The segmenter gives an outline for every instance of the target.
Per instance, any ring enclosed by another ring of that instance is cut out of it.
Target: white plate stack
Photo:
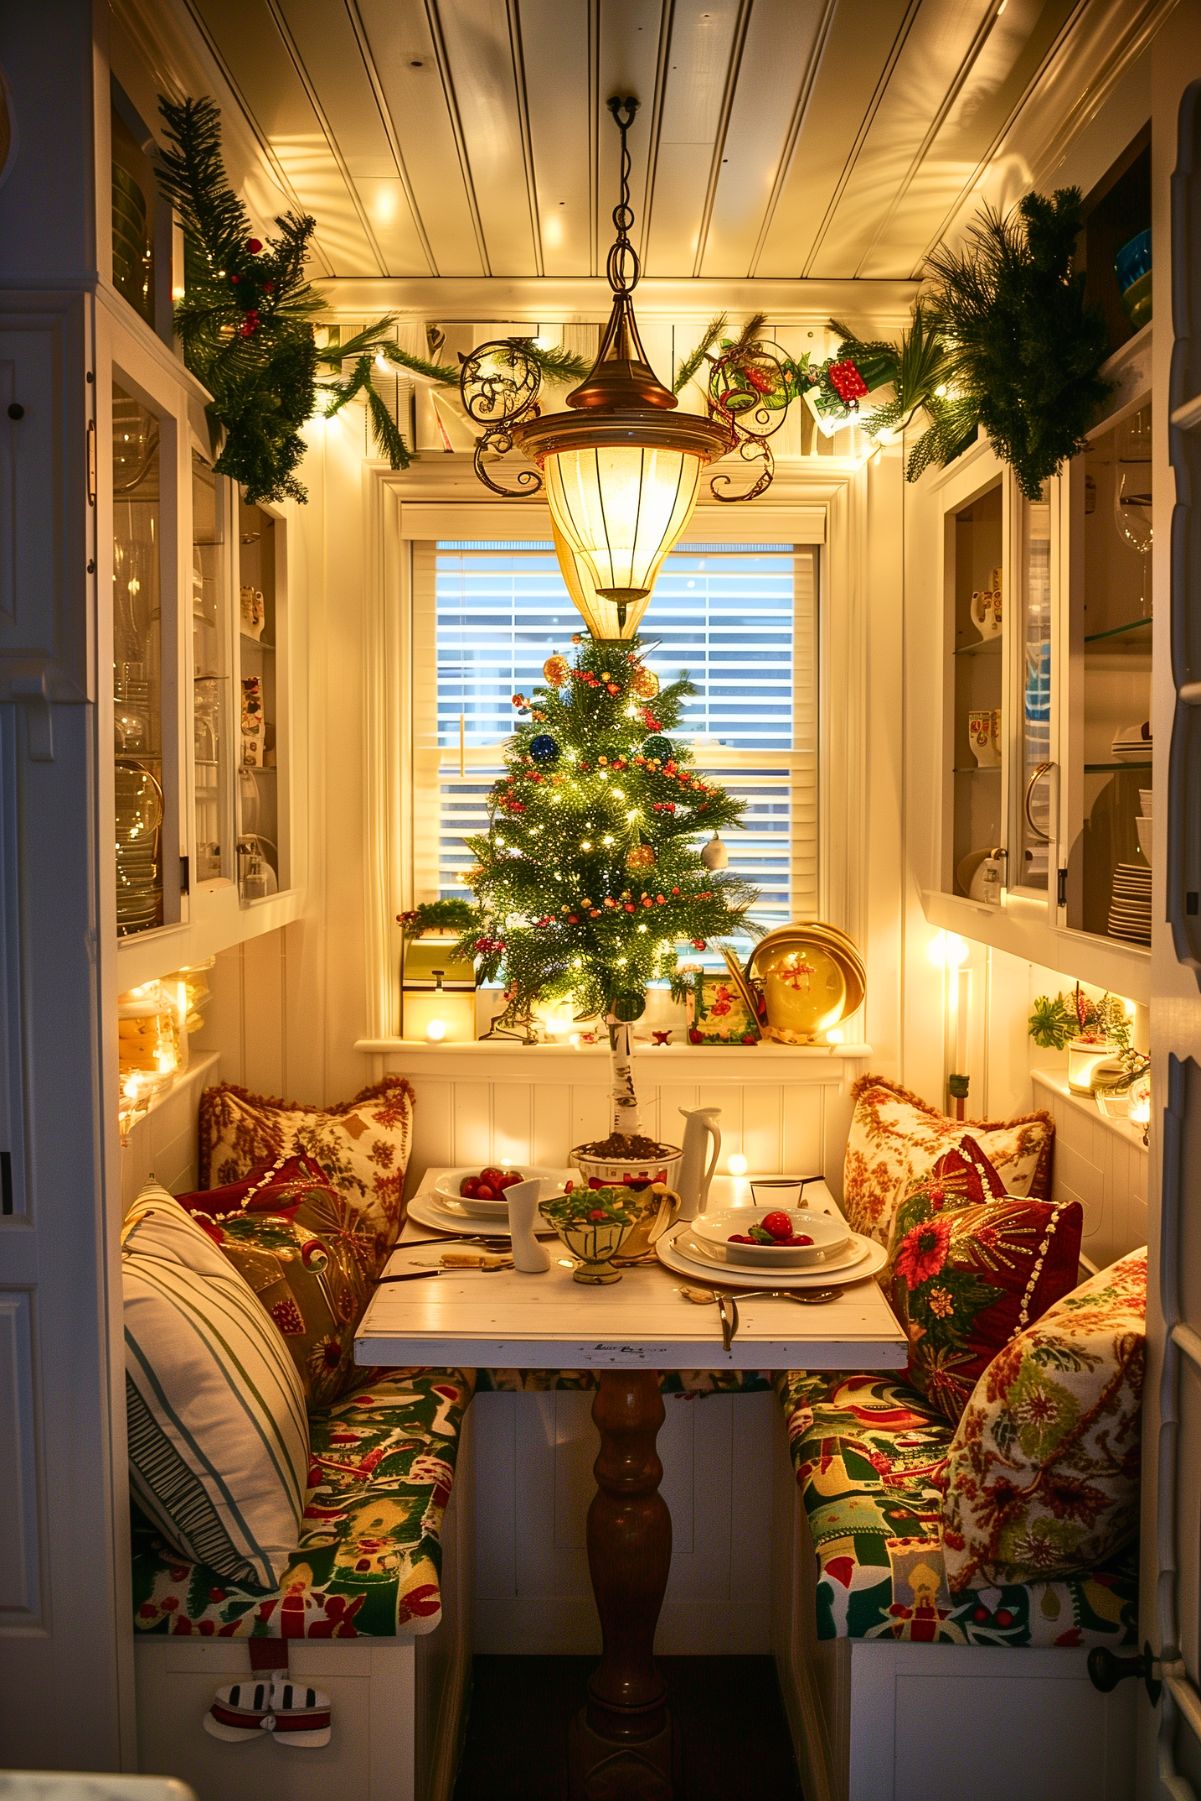
[[[1111,937],[1133,943],[1149,945],[1151,941],[1152,872],[1147,863],[1118,863],[1114,872],[1112,897],[1108,921],[1108,932]]]

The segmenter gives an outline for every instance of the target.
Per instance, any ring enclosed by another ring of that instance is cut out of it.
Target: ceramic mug
[[[999,710],[982,710],[971,710],[968,715],[969,740],[973,756],[979,766],[996,766],[1001,760],[998,746],[999,724]]]
[[[992,639],[1000,633],[1002,621],[1001,596],[999,588],[973,591],[971,598],[971,618],[982,639]]]

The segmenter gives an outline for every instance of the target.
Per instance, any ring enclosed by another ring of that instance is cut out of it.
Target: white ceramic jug
[[[535,1222],[541,1198],[542,1178],[532,1178],[510,1186],[505,1192],[511,1236],[512,1252],[515,1269],[521,1273],[544,1273],[549,1270],[551,1261],[547,1249],[536,1239]]]
[[[696,1109],[679,1109],[686,1122],[682,1143],[682,1161],[677,1183],[681,1204],[678,1216],[681,1220],[691,1220],[705,1210],[710,1186],[720,1152],[721,1134],[716,1124],[721,1109],[716,1106]],[[710,1138],[712,1142],[712,1154],[706,1167],[706,1155]]]

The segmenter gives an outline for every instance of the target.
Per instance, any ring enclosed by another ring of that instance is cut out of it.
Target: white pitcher
[[[717,1164],[721,1143],[721,1134],[716,1124],[721,1112],[720,1107],[706,1107],[697,1109],[679,1109],[686,1122],[682,1143],[682,1161],[677,1183],[681,1203],[678,1218],[689,1221],[705,1210],[710,1186]],[[706,1168],[706,1154],[710,1138],[713,1148]]]

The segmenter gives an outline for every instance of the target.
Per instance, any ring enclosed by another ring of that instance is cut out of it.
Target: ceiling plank
[[[487,272],[475,210],[446,93],[433,33],[422,0],[356,0],[363,34],[409,182],[423,232],[440,275],[463,278]]]
[[[792,0],[756,0],[747,29],[715,189],[698,275],[743,277],[751,267],[759,238],[770,218],[780,170],[785,166],[803,115],[827,21],[833,14],[833,2],[800,10]]]
[[[529,176],[519,103],[520,72],[516,71],[507,0],[438,0],[437,8],[454,89],[454,98],[491,272],[497,275],[540,272],[540,247],[534,237]]]
[[[970,190],[1044,70],[1071,19],[1081,11],[1081,0],[1010,0],[1003,15],[993,11],[991,31],[941,121],[916,151],[856,270],[856,274],[883,275],[915,269],[915,259],[937,234],[942,221],[964,192]]]
[[[519,15],[537,214],[540,226],[543,272],[548,276],[586,276],[593,272],[596,194],[595,71],[597,5],[563,5],[561,0],[519,0]]]
[[[890,72],[919,11],[921,0],[839,0],[820,50],[820,62],[769,224],[748,274],[768,277],[795,278],[809,272],[811,250],[845,180],[845,173],[885,92]]]
[[[657,137],[653,195],[646,226],[646,271],[662,277],[692,275],[701,245],[701,234],[715,149],[728,117],[728,89],[736,46],[740,49],[748,10],[739,0],[676,0]]]
[[[264,0],[189,0],[195,16],[202,21],[211,46],[253,126],[284,173],[301,206],[317,219],[317,235],[325,258],[336,274],[355,274],[381,265],[289,48]]]

